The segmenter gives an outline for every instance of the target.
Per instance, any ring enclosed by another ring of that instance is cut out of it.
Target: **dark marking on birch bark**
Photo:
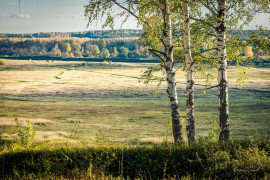
[[[173,50],[173,46],[169,47],[169,52],[170,54]]]
[[[218,28],[219,33],[220,32],[224,32],[225,30],[224,22],[223,24],[222,22]]]

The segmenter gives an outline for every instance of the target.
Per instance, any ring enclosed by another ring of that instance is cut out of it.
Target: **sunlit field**
[[[2,138],[11,140],[16,138],[16,124],[14,120],[16,117],[26,127],[28,119],[33,125],[34,129],[37,133],[35,140],[41,142],[47,142],[55,145],[68,143],[73,144],[95,145],[97,144],[144,145],[166,141],[172,141],[169,103],[166,93],[166,82],[162,82],[158,94],[154,95],[157,83],[145,84],[139,82],[142,72],[150,66],[155,64],[116,63],[108,64],[104,63],[49,61],[34,61],[4,60],[8,64],[0,66],[0,129]],[[232,133],[232,138],[239,139],[250,137],[269,137],[270,133],[269,113],[270,97],[270,68],[253,68],[247,69],[248,79],[242,85],[242,89],[238,89],[237,78],[238,68],[230,67],[228,71],[229,82],[230,112],[230,126]],[[212,128],[218,134],[218,95],[215,89],[203,93],[205,81],[199,74],[196,74],[195,99],[196,133],[197,138],[202,138],[208,135]],[[180,107],[183,125],[185,126],[185,73],[179,69],[177,76]]]

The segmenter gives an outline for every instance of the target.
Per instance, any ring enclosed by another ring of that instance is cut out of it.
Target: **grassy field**
[[[153,97],[153,91],[156,87],[156,83],[146,85],[138,82],[141,74],[150,64],[115,63],[111,64],[76,62],[61,62],[5,60],[7,64],[0,66],[0,126],[1,136],[8,139],[16,137],[16,130],[14,118],[17,117],[24,126],[29,119],[37,133],[36,140],[55,144],[70,143],[95,144],[99,143],[129,145],[158,143],[165,140],[172,141],[171,134],[170,112],[166,92],[166,83],[163,82],[157,95]],[[236,82],[238,69],[231,67],[228,72],[230,90],[230,116],[232,137],[238,139],[249,137],[269,137],[270,133],[269,113],[270,97],[270,68],[251,68],[247,70],[248,78],[240,90]],[[212,90],[203,95],[204,81],[198,74],[196,78],[196,92],[195,102],[197,138],[206,136],[210,132],[210,128],[218,130],[218,124],[214,122],[218,120],[218,105],[217,90]],[[184,125],[185,113],[185,74],[179,70],[177,74],[180,106]]]

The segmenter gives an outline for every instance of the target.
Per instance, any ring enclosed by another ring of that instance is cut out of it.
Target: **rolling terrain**
[[[0,66],[0,91],[1,97],[0,126],[2,138],[11,139],[16,138],[16,128],[14,118],[18,118],[23,125],[27,125],[27,119],[31,122],[37,132],[36,140],[54,144],[68,143],[75,144],[79,143],[90,144],[106,143],[113,144],[124,144],[129,145],[159,143],[165,141],[172,141],[170,114],[166,92],[166,82],[162,82],[158,94],[153,95],[157,83],[144,84],[139,82],[141,73],[153,64],[114,63],[110,64],[102,63],[68,62],[56,61],[52,62],[40,61],[5,60],[7,64]],[[269,112],[270,99],[269,92],[270,83],[269,68],[249,68],[247,72],[248,78],[239,90],[237,82],[237,68],[232,66],[228,70],[230,90],[230,114],[232,138],[239,139],[250,137],[266,137],[270,135]],[[196,77],[195,107],[197,138],[208,136],[212,128],[216,133],[218,130],[218,99],[216,90],[209,90],[204,95],[203,91],[205,82],[198,73]],[[182,122],[185,126],[185,73],[179,70],[177,75],[180,106],[182,117]]]

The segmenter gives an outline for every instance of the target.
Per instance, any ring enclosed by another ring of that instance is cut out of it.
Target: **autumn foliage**
[[[252,46],[246,46],[245,51],[244,53],[246,57],[253,57],[253,55],[254,55],[252,50]]]
[[[60,57],[69,58],[76,57],[80,58],[84,57],[93,58],[107,58],[111,57],[116,58],[144,58],[148,56],[146,49],[142,47],[137,38],[134,37],[130,38],[91,39],[89,38],[19,38],[0,38],[0,56],[11,56],[15,57],[22,56],[20,57],[31,56],[41,56]]]

